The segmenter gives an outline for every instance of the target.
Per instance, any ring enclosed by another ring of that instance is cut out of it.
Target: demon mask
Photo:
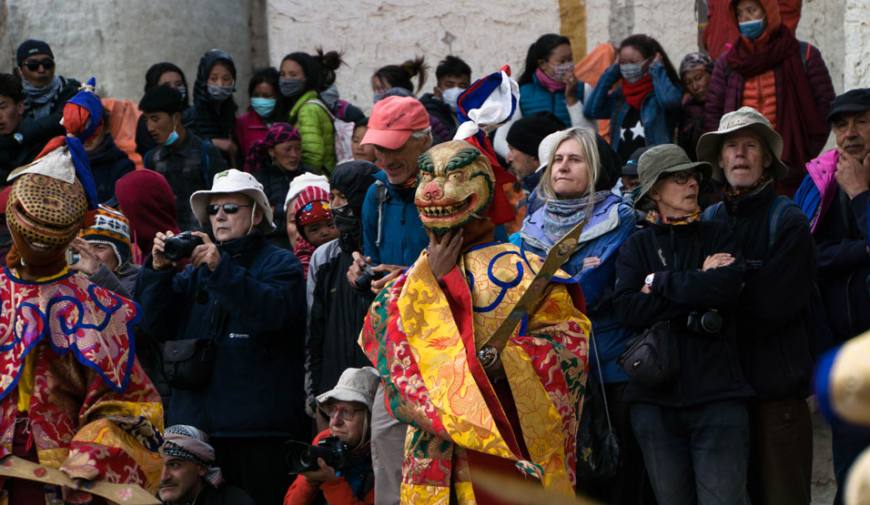
[[[484,218],[492,198],[495,178],[489,162],[475,147],[465,141],[451,141],[436,145],[420,156],[417,163],[420,169],[419,182],[415,196],[415,204],[418,209],[423,226],[430,230],[440,234],[452,229],[461,228],[473,218]]]
[[[76,179],[71,183],[41,174],[30,173],[22,175],[15,180],[7,203],[6,218],[16,251],[21,260],[21,265],[36,271],[43,267],[63,266],[64,255],[69,244],[76,236],[82,225],[87,209],[87,203],[82,185]],[[54,273],[42,271],[38,275]]]

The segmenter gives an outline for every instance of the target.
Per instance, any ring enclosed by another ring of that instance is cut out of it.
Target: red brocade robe
[[[371,307],[360,336],[360,345],[384,379],[386,408],[396,418],[410,425],[405,443],[401,504],[486,504],[499,502],[472,483],[475,469],[484,468],[536,480],[555,494],[573,495],[576,455],[575,443],[586,376],[589,321],[580,310],[583,298],[576,286],[552,282],[532,312],[520,322],[500,356],[506,379],[491,382],[477,357],[475,341],[486,340],[507,317],[543,262],[536,256],[527,258],[512,244],[492,244],[474,248],[462,255],[458,265],[438,282],[430,270],[425,251],[405,274],[381,291]]]
[[[0,456],[13,454],[38,461],[45,466],[62,469],[70,477],[121,483],[135,483],[155,492],[160,476],[161,460],[157,451],[163,426],[163,411],[159,395],[134,356],[133,327],[139,316],[138,305],[92,283],[80,274],[63,273],[45,281],[30,282],[19,279],[5,267],[0,273]],[[13,482],[3,482],[5,489],[12,485],[12,503],[21,503],[22,495],[17,496]]]

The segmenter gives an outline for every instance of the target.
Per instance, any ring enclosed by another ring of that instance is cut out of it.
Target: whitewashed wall
[[[251,48],[248,0],[81,0],[74,2],[55,0],[0,0],[0,69],[7,73],[15,66],[15,50],[20,42],[28,38],[42,39],[49,43],[55,55],[59,74],[83,80],[96,75],[101,95],[139,100],[143,93],[145,72],[151,64],[162,61],[173,62],[183,69],[190,84],[194,81],[199,60],[206,51],[216,47],[224,49],[233,55],[239,74],[239,90],[243,93],[236,99],[243,108],[247,103],[246,92],[251,66]]]
[[[455,53],[469,63],[475,77],[497,70],[503,64],[510,64],[518,78],[528,46],[541,34],[559,31],[559,16],[556,0],[532,1],[509,0],[486,2],[462,0],[423,1],[411,0],[320,0],[316,8],[312,8],[310,0],[268,0],[266,17],[268,25],[269,52],[272,64],[278,65],[285,54],[298,50],[312,52],[317,46],[344,51],[346,63],[338,72],[338,87],[343,97],[367,110],[371,109],[372,99],[370,77],[378,67],[388,64],[397,64],[416,55],[423,55],[431,66],[430,76],[423,90],[430,91],[435,84],[434,68],[445,55]]]

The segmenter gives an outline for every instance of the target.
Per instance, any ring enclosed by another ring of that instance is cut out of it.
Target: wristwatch
[[[651,273],[646,276],[644,281],[645,285],[651,289],[653,285],[655,273]]]

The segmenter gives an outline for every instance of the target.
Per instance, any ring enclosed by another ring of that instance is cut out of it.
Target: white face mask
[[[466,90],[458,87],[452,87],[442,91],[442,101],[449,106],[454,113],[457,109],[457,104],[459,96]]]

